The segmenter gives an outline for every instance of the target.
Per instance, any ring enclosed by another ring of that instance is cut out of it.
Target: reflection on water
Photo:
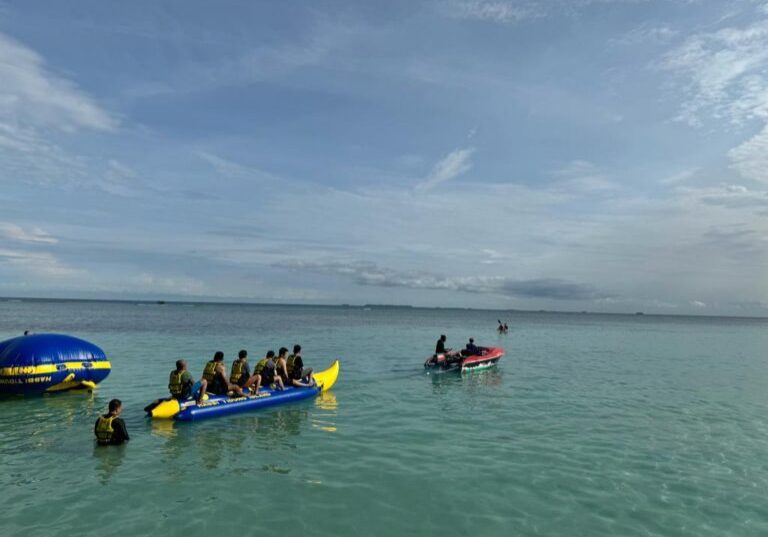
[[[99,446],[94,443],[93,452],[93,456],[95,460],[95,468],[102,484],[107,484],[120,466],[122,465],[125,454],[126,446],[125,444],[118,446]]]
[[[315,400],[316,407],[324,411],[313,413],[312,422],[312,427],[328,432],[337,432],[336,419],[338,403],[335,395],[331,392],[322,392]]]
[[[56,416],[57,425],[65,424],[70,426],[77,420],[84,416],[95,416],[101,409],[96,408],[96,397],[92,391],[80,390],[71,390],[73,391],[55,394],[47,394],[42,397],[43,405],[40,410],[42,416]]]
[[[436,394],[445,394],[452,389],[459,386],[473,390],[479,388],[498,387],[502,385],[503,379],[503,372],[497,367],[493,367],[488,369],[466,373],[453,372],[434,375],[429,375],[432,381],[433,391]]]
[[[162,451],[165,460],[169,463],[178,459],[189,459],[190,453],[200,457],[199,464],[208,469],[218,469],[231,463],[225,461],[235,460],[255,446],[264,451],[276,451],[296,448],[295,442],[291,439],[301,433],[302,424],[306,422],[309,412],[307,408],[289,407],[257,413],[238,415],[215,420],[187,423],[170,420],[152,420],[151,433],[164,441]]]

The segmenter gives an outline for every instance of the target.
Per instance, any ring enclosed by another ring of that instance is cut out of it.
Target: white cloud
[[[102,109],[86,94],[73,83],[52,73],[48,70],[42,57],[34,51],[0,32],[0,116],[0,120],[10,124],[26,124],[70,131],[79,128],[88,128],[102,130],[111,130],[117,126],[117,120]]]
[[[192,277],[181,275],[158,275],[145,272],[129,278],[128,282],[131,289],[139,292],[160,293],[167,293],[185,295],[195,295],[204,294],[206,287],[202,281]]]
[[[5,265],[16,269],[21,273],[31,273],[43,276],[56,278],[61,277],[69,277],[76,276],[81,277],[87,274],[85,270],[72,267],[62,263],[53,255],[46,252],[26,251],[3,248],[0,248],[0,266]]]
[[[690,305],[695,307],[698,308],[706,308],[707,306],[707,304],[701,301],[697,300],[693,300],[689,302]]]
[[[689,169],[686,169],[676,173],[667,176],[659,180],[659,183],[665,185],[674,185],[686,182],[693,178],[699,170],[698,168],[693,168]]]
[[[737,171],[743,177],[764,183],[768,183],[768,123],[761,131],[740,145],[730,150],[728,156],[731,161],[731,167]]]
[[[677,36],[680,33],[666,25],[654,26],[643,24],[627,32],[620,37],[609,40],[609,45],[621,45],[625,46],[638,45],[645,45],[649,43],[665,43]]]
[[[469,171],[472,167],[471,158],[475,150],[473,147],[454,150],[445,157],[435,164],[427,178],[416,186],[416,191],[428,191],[440,184],[455,178]]]
[[[691,36],[681,45],[666,55],[661,66],[687,81],[684,87],[686,98],[679,118],[694,125],[701,124],[703,115],[738,123],[754,118],[768,118],[768,84],[764,75],[768,62],[768,20],[761,19],[748,26],[740,28],[728,27],[709,33],[701,33]]]
[[[570,162],[565,166],[554,172],[554,175],[560,179],[559,187],[573,192],[590,194],[595,192],[616,190],[619,186],[614,182],[609,180],[606,174],[591,162],[580,160],[575,160]]]
[[[38,53],[0,32],[0,182],[21,180],[42,186],[57,185],[63,186],[90,185],[114,194],[126,195],[117,174],[123,173],[116,168],[113,161],[107,162],[72,154],[55,141],[57,137],[83,129],[102,131],[112,131],[118,127],[118,120],[99,106],[94,99],[79,88],[75,83],[52,72]]]
[[[43,230],[38,227],[33,227],[25,229],[13,223],[0,222],[0,237],[20,242],[35,243],[55,244],[59,241]]]
[[[499,23],[513,23],[539,16],[542,14],[535,4],[531,3],[523,3],[519,1],[491,0],[462,0],[448,4],[447,15],[457,18],[481,20]]]

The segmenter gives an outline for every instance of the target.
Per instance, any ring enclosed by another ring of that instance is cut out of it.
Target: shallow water
[[[768,403],[768,320],[520,313],[394,308],[350,308],[22,301],[0,303],[0,340],[28,330],[71,333],[100,345],[113,363],[113,372],[93,395],[72,393],[0,400],[0,488],[4,502],[2,536],[111,535],[173,535],[198,536],[268,527],[287,535],[408,535],[763,536],[768,534],[768,421],[765,414]],[[153,422],[143,418],[142,407],[165,392],[168,373],[179,356],[187,358],[195,376],[215,350],[223,350],[229,363],[239,349],[249,349],[252,361],[266,350],[301,342],[307,364],[322,369],[337,357],[343,360],[338,386],[321,398],[274,409],[194,423]],[[421,365],[441,332],[456,346],[473,335],[480,344],[505,346],[507,353],[497,368],[468,375],[424,375]],[[122,398],[131,442],[118,448],[94,448],[91,427],[112,397]],[[498,317],[510,322],[510,334],[499,337],[494,330]]]

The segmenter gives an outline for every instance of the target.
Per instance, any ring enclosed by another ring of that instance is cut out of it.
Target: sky
[[[768,2],[748,0],[578,0],[312,1],[0,1],[0,296],[201,300],[337,304],[406,304],[420,306],[768,316]]]

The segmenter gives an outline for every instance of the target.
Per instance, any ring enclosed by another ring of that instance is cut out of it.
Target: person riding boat
[[[256,364],[254,371],[260,378],[260,386],[271,386],[275,385],[279,387],[278,389],[282,390],[284,386],[282,379],[276,372],[276,366],[274,359],[275,353],[271,350],[267,352],[265,357]]]
[[[458,361],[461,357],[461,353],[445,347],[445,343],[448,338],[443,333],[437,341],[434,355],[429,362],[435,363],[450,362]]]
[[[470,338],[465,348],[461,353],[465,356],[474,356],[481,355],[485,352],[485,348],[474,345],[474,339]]]
[[[452,349],[446,349],[445,347],[445,343],[447,339],[447,338],[444,334],[440,336],[441,337],[437,340],[435,352],[436,355],[445,354],[451,350]]]
[[[252,375],[247,359],[247,350],[242,350],[238,352],[238,357],[233,363],[230,376],[230,383],[235,384],[244,389],[249,388],[254,384],[257,385],[255,389],[251,389],[250,395],[255,395],[258,391],[258,383],[259,379],[258,375]]]
[[[212,360],[206,363],[203,374],[203,378],[207,383],[207,391],[216,395],[228,395],[230,391],[239,396],[244,396],[242,389],[236,384],[232,383],[228,380],[223,362],[224,358],[223,352],[217,351]]]
[[[288,350],[286,347],[282,347],[278,350],[278,354],[275,360],[276,370],[277,375],[279,375],[282,380],[284,385],[290,384],[290,379],[289,372],[287,366],[287,356]]]
[[[190,398],[194,395],[192,391],[194,385],[194,381],[192,376],[188,369],[187,362],[182,359],[176,361],[176,368],[170,372],[169,379],[169,390],[172,398],[182,401]],[[197,400],[199,403],[202,398],[207,388],[207,379],[201,379],[201,386]]]
[[[114,399],[109,402],[107,413],[99,417],[96,422],[94,428],[94,432],[98,445],[102,446],[113,445],[119,445],[130,439],[124,421],[119,416],[122,411],[122,403],[119,399]]]
[[[301,346],[297,344],[293,348],[293,353],[287,358],[286,365],[290,382],[290,384],[296,387],[308,387],[315,386],[316,383],[313,377],[313,370],[310,368],[304,368],[303,360],[301,356]]]

